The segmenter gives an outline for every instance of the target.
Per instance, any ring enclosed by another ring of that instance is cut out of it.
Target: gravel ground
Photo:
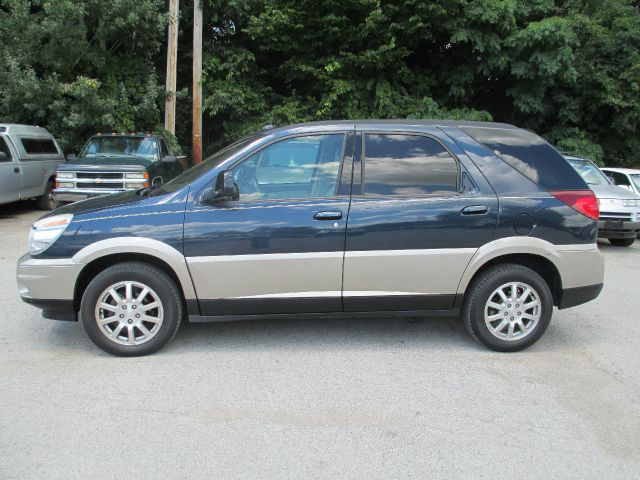
[[[473,342],[457,319],[397,319],[241,322],[184,326],[170,345],[151,357],[123,359],[109,356],[92,345],[80,324],[43,320],[39,311],[19,300],[15,279],[15,262],[24,251],[29,227],[40,214],[28,203],[0,206],[0,297],[2,308],[0,336],[0,478],[303,478],[527,478],[640,479],[640,356],[636,341],[640,336],[640,241],[629,249],[600,244],[606,259],[605,289],[596,302],[555,313],[549,330],[533,348],[517,354],[492,353]]]

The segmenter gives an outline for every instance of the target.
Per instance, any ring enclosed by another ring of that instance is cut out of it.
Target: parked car
[[[64,155],[56,140],[46,129],[36,126],[13,124],[0,124],[0,204],[8,203],[20,200],[36,198],[38,203],[38,207],[44,210],[53,210],[57,205],[52,193],[57,165],[64,163]]]
[[[598,237],[608,239],[612,245],[628,247],[632,245],[640,233],[640,195],[623,188],[613,185],[594,163],[581,157],[565,156],[570,163],[587,183],[597,196],[600,206],[600,215],[598,233]]]
[[[58,167],[54,195],[59,202],[71,202],[97,196],[149,187],[154,182],[161,182],[171,180],[183,171],[179,158],[171,151],[165,139],[159,135],[136,133],[112,133],[108,134],[97,134],[91,137],[77,156],[71,154],[67,158],[68,162]]]
[[[600,170],[611,180],[613,184],[633,192],[640,195],[640,169],[605,167]]]
[[[598,205],[593,192],[557,151],[535,134],[506,124],[409,120],[320,122],[265,130],[232,144],[163,186],[68,205],[33,224],[28,253],[18,261],[18,284],[23,300],[42,309],[46,318],[81,320],[90,338],[108,353],[125,356],[149,354],[173,339],[184,316],[192,322],[281,317],[408,315],[462,316],[470,334],[492,350],[518,351],[538,341],[551,320],[553,305],[566,309],[597,297],[602,289],[604,264],[596,244]]]

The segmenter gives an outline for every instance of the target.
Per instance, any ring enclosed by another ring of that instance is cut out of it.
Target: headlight
[[[73,172],[57,172],[56,175],[56,179],[61,179],[59,180],[66,179],[74,179],[75,177],[75,173]]]
[[[622,202],[623,206],[628,207],[633,207],[638,206],[640,205],[640,201],[637,199],[623,199]]]
[[[126,173],[125,176],[126,179],[137,180],[143,180],[148,178],[149,174],[146,172],[142,172],[140,173]]]
[[[29,250],[32,255],[42,252],[52,244],[64,231],[73,218],[73,214],[63,214],[61,215],[55,215],[35,222],[32,227],[29,234],[28,245]]]

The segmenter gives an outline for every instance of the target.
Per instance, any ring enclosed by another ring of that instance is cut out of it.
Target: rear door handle
[[[342,212],[340,211],[320,211],[322,212],[318,212],[314,215],[314,219],[319,220],[338,220],[342,218]]]
[[[489,209],[486,205],[470,205],[472,206],[467,206],[462,209],[461,212],[462,215],[482,215],[488,213]]]
[[[14,173],[20,173],[20,168],[18,167],[14,167]]]

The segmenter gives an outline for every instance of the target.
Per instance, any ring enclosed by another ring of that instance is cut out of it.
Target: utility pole
[[[177,75],[177,52],[178,20],[179,0],[170,0],[169,11],[168,39],[167,54],[166,89],[165,112],[165,129],[175,134],[176,89]]]
[[[193,98],[192,139],[193,161],[194,165],[201,163],[202,159],[202,59],[202,41],[203,19],[202,0],[194,0],[193,48]]]

